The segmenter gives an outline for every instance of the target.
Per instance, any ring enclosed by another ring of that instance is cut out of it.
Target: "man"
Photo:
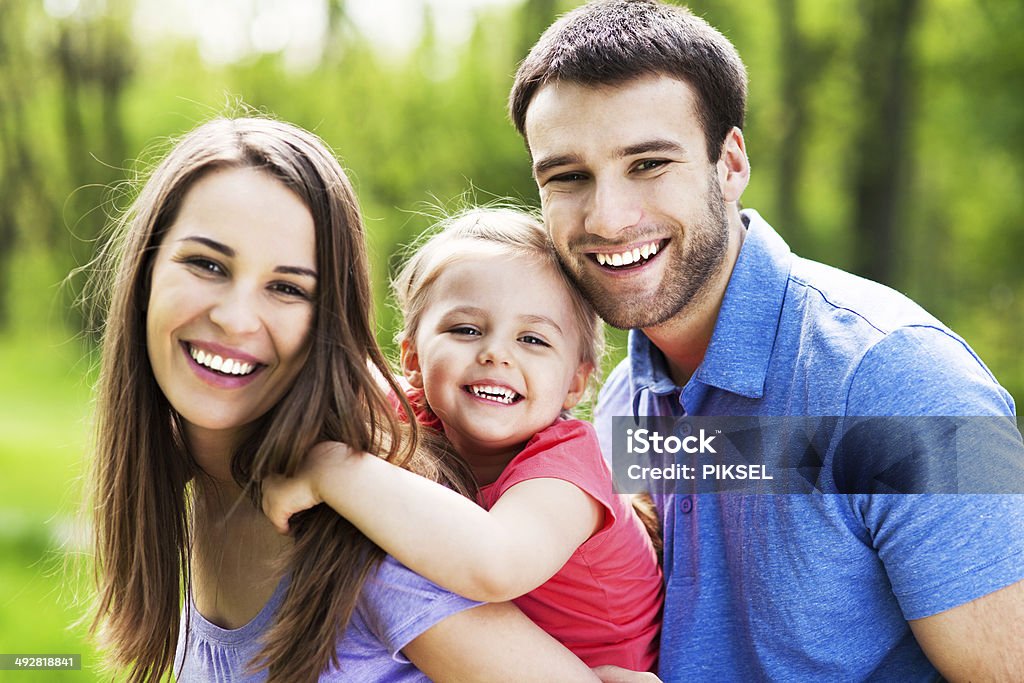
[[[650,0],[614,0],[590,3],[561,18],[541,37],[519,68],[510,98],[511,115],[530,150],[546,223],[565,269],[609,324],[630,329],[629,356],[612,372],[603,389],[594,418],[609,456],[612,416],[660,415],[821,416],[922,416],[1013,415],[1013,401],[963,340],[906,298],[878,284],[796,257],[760,215],[737,205],[750,177],[742,132],[747,73],[735,49],[721,34],[685,9]],[[877,495],[857,491],[845,494],[659,496],[665,543],[666,600],[659,674],[666,680],[936,680],[937,672],[951,680],[1024,680],[1024,495]]]

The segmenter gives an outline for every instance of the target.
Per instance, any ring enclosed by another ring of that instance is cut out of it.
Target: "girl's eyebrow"
[[[449,317],[455,315],[467,315],[479,317],[485,317],[488,313],[485,309],[473,306],[464,305],[462,306],[458,306],[445,311],[444,317]]]
[[[236,256],[236,251],[232,248],[220,242],[207,237],[196,235],[182,237],[179,242],[196,242],[222,254],[227,257],[232,258]],[[316,280],[318,276],[315,270],[306,267],[282,265],[274,268],[275,273],[289,274],[308,277]]]
[[[562,329],[555,321],[555,320],[547,316],[531,314],[529,315],[522,316],[522,319],[525,323],[533,325],[543,325],[548,326],[557,331],[561,335],[565,335]]]

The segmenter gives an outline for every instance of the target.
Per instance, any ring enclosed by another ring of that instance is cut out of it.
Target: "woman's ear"
[[[420,369],[418,356],[412,343],[406,339],[401,342],[401,351],[400,362],[403,375],[412,387],[419,389],[423,389],[422,373]]]
[[[582,398],[585,393],[589,378],[594,369],[592,364],[588,362],[584,362],[579,364],[571,380],[570,385],[563,406],[563,410],[568,410],[576,406]]]

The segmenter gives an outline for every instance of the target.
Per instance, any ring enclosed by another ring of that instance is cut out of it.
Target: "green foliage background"
[[[1,0],[0,5],[0,652],[84,653],[85,672],[50,674],[56,680],[94,679],[97,660],[80,627],[69,627],[83,612],[85,579],[65,571],[64,558],[85,553],[84,533],[75,523],[87,453],[92,367],[79,313],[69,305],[82,283],[66,274],[88,260],[104,222],[131,201],[138,180],[174,138],[211,116],[254,108],[314,130],[332,145],[355,181],[371,235],[382,343],[389,345],[396,321],[384,298],[395,251],[429,225],[431,206],[453,207],[468,190],[473,201],[509,196],[537,203],[525,148],[507,120],[504,105],[516,62],[555,15],[580,3],[568,0],[529,0],[480,12],[468,42],[449,46],[429,30],[407,54],[383,53],[349,21],[344,0],[325,0],[330,18],[329,41],[318,65],[303,72],[289,71],[279,54],[255,55],[227,67],[204,64],[194,43],[177,37],[140,45],[131,28],[132,3],[125,0],[89,3],[67,20],[50,18],[37,0]],[[914,298],[966,338],[1015,397],[1024,396],[1020,340],[1024,329],[1024,228],[1021,224],[1024,121],[1024,56],[1016,29],[1024,19],[1024,4],[984,0],[829,1],[789,0],[761,3],[703,0],[690,5],[735,42],[749,67],[751,87],[746,137],[754,174],[743,203],[759,210],[802,255],[874,276]],[[895,7],[909,13],[903,33],[888,13]],[[892,197],[881,214],[870,211],[886,189]],[[612,362],[621,356],[622,335],[614,332]],[[0,680],[22,680],[22,674],[0,671]]]

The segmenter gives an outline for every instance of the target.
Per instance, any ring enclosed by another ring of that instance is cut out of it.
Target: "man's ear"
[[[738,127],[733,127],[726,136],[721,148],[721,152],[716,169],[723,200],[727,203],[738,202],[749,181],[750,170],[749,163],[745,150],[745,145],[742,132]]]
[[[406,339],[401,342],[401,349],[400,362],[403,375],[412,387],[419,389],[423,388],[422,374],[420,368],[418,356],[412,343]]]
[[[586,391],[588,380],[594,368],[592,364],[588,363],[580,363],[573,376],[562,409],[568,410],[576,406],[582,398]]]

